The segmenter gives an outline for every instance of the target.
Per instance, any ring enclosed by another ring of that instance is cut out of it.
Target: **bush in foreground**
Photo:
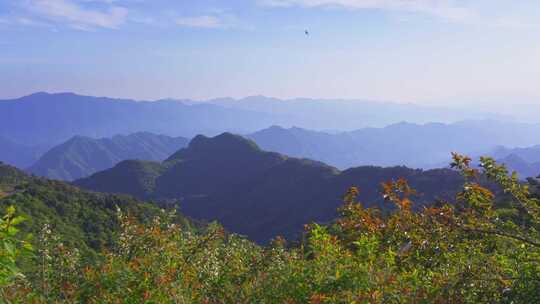
[[[91,264],[82,262],[75,248],[67,248],[46,227],[38,239],[33,262],[36,270],[23,277],[14,263],[17,256],[3,249],[2,257],[1,272],[12,271],[10,275],[2,277],[2,294],[7,303],[240,303],[540,303],[540,205],[526,184],[520,183],[515,175],[509,175],[506,169],[487,157],[482,159],[482,173],[470,167],[470,159],[456,154],[452,165],[467,178],[462,190],[453,202],[438,202],[420,211],[412,211],[414,193],[405,180],[397,180],[384,184],[382,195],[395,206],[389,214],[375,208],[365,208],[358,200],[359,190],[353,187],[346,193],[339,217],[332,225],[323,226],[316,224],[307,225],[303,240],[293,245],[278,237],[269,246],[261,247],[239,236],[228,234],[217,224],[210,224],[202,233],[195,233],[174,224],[174,214],[162,214],[146,225],[119,211],[118,218],[121,229],[113,246],[100,255],[101,259]],[[499,199],[478,181],[482,177],[496,183],[501,191]],[[2,234],[1,244],[17,243],[12,234]]]

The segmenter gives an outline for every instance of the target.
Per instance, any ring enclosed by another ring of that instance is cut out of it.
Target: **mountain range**
[[[463,120],[508,119],[507,117],[486,112],[458,109],[401,103],[367,100],[359,100],[300,98],[286,100],[262,96],[251,96],[241,99],[224,98],[205,101],[207,103],[229,108],[269,114],[287,119],[275,124],[287,127],[297,126],[302,128],[316,130],[337,130],[346,131],[369,127],[382,127],[405,120],[412,123],[424,124],[431,122],[451,123]]]
[[[289,157],[281,154],[261,150],[253,141],[228,133],[211,138],[200,135],[191,140],[188,146],[173,154],[162,163],[130,160],[122,162],[112,168],[73,182],[78,186],[94,191],[131,194],[138,198],[162,201],[177,201],[183,213],[194,218],[218,221],[231,231],[243,234],[259,242],[265,242],[277,235],[296,237],[305,223],[331,221],[336,215],[336,208],[341,205],[343,195],[352,186],[358,186],[361,191],[361,197],[367,206],[384,206],[385,202],[379,191],[381,183],[402,177],[409,180],[410,184],[419,191],[418,203],[448,198],[453,195],[462,184],[462,177],[457,173],[447,169],[424,170],[401,167],[384,168],[371,166],[353,168],[343,171],[317,161]]]
[[[76,135],[98,138],[144,131],[172,136],[182,136],[191,137],[197,134],[213,134],[228,130],[239,132],[249,132],[269,126],[273,121],[270,115],[234,109],[230,109],[210,104],[189,105],[181,101],[165,100],[150,102],[100,97],[82,96],[71,93],[50,94],[46,93],[38,93],[16,99],[0,101],[0,112],[2,116],[0,123],[0,136],[20,144],[30,145],[43,144],[55,145],[63,142]]]
[[[535,146],[528,148],[507,148],[500,145],[526,146],[535,142],[533,134],[538,131],[538,125],[484,121],[490,128],[481,128],[477,122],[463,122],[451,124],[432,123],[423,125],[407,123],[400,123],[381,128],[367,128],[349,132],[333,133],[309,130],[296,127],[288,128],[274,126],[246,135],[265,150],[276,152],[298,158],[307,158],[323,162],[341,169],[364,165],[387,166],[403,165],[408,167],[429,169],[433,168],[446,167],[450,153],[455,151],[472,156],[491,156],[519,173],[521,177],[537,176],[540,172],[538,157],[540,150]],[[37,175],[58,179],[71,181],[111,167],[123,160],[131,159],[161,161],[180,148],[187,145],[188,140],[180,137],[176,138],[144,132],[138,132],[131,135],[97,139],[81,136],[76,136],[61,144],[52,148],[37,160],[32,160],[41,154],[38,149],[4,140],[0,158],[7,163],[21,167],[29,163],[28,171]]]
[[[513,147],[534,145],[537,141],[535,134],[540,133],[540,124],[530,124],[508,123],[488,120],[486,121],[465,121],[451,124],[431,123],[425,124],[399,123],[381,128],[365,128],[349,132],[331,133],[308,130],[300,128],[286,128],[275,126],[247,135],[247,137],[255,141],[261,148],[295,157],[305,157],[321,161],[342,169],[363,165],[390,166],[402,165],[419,168],[427,168],[446,167],[451,153],[456,152],[473,156],[480,155],[494,156],[497,160],[502,158],[502,151],[496,152],[501,145]],[[529,159],[535,154],[537,160],[540,156],[540,149],[529,149]],[[523,171],[524,175],[530,172]]]
[[[139,101],[101,97],[83,96],[71,93],[48,94],[41,92],[15,99],[0,101],[0,112],[2,116],[0,123],[0,136],[20,144],[34,145],[39,144],[56,145],[76,135],[87,136],[95,138],[108,137],[118,134],[128,134],[143,131],[172,136],[192,137],[198,134],[214,135],[226,131],[245,134],[250,133],[275,125],[287,127],[298,126],[304,128],[318,130],[351,130],[372,126],[383,126],[405,120],[416,123],[424,123],[430,121],[451,122],[466,119],[498,118],[496,115],[405,104],[375,102],[362,100],[323,100],[309,99],[280,100],[261,96],[254,96],[238,100],[230,99],[218,99],[199,102],[188,100],[177,100]]]
[[[0,160],[39,175],[64,180],[74,180],[111,167],[125,159],[161,160],[182,146],[160,139],[150,139],[139,135],[150,132],[170,136],[203,134],[210,135],[232,130],[253,140],[263,149],[299,158],[310,158],[341,169],[365,165],[384,166],[404,165],[409,167],[429,169],[446,166],[450,152],[456,151],[468,155],[493,155],[500,145],[509,149],[537,145],[536,134],[540,133],[540,124],[529,124],[491,120],[466,120],[450,123],[430,123],[426,120],[453,121],[463,118],[483,118],[494,116],[482,113],[458,112],[446,109],[413,105],[365,101],[305,99],[282,100],[260,96],[253,96],[238,100],[227,98],[199,102],[188,100],[162,100],[151,102],[84,96],[68,93],[51,94],[37,93],[14,100],[0,101],[0,112],[3,118],[0,122]],[[524,176],[537,176],[539,165],[517,154],[511,157],[497,157]],[[365,127],[395,122],[400,118],[405,118],[411,122],[399,122],[380,127]],[[103,138],[132,133],[139,134],[125,137]]]
[[[96,172],[112,167],[121,161],[129,159],[136,160],[146,160],[161,161],[167,158],[171,154],[181,148],[186,146],[188,142],[187,138],[179,137],[175,138],[163,135],[157,135],[146,132],[140,132],[125,136],[119,135],[109,138],[96,139],[82,136],[76,136],[48,151],[33,165],[27,171],[37,175],[56,179],[69,181],[88,176]]]
[[[509,169],[517,172],[521,177],[536,177],[540,175],[540,145],[536,145],[530,147],[509,149],[505,147],[498,147],[490,154],[501,163],[504,163]]]

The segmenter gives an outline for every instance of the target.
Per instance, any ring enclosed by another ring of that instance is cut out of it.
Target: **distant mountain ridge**
[[[103,137],[108,137],[118,134],[127,134],[144,131],[171,136],[182,136],[191,137],[197,134],[216,134],[228,130],[239,132],[249,132],[271,125],[272,120],[270,115],[234,109],[230,109],[210,104],[202,104],[190,105],[180,101],[165,100],[152,102],[76,95],[72,93],[61,93],[55,94],[37,93],[31,95],[11,100],[0,101],[0,136],[21,144],[33,144],[37,143],[58,144],[76,135],[87,136],[96,138]]]
[[[424,124],[402,123],[393,124],[382,128],[366,128],[353,131],[332,134],[298,128],[286,128],[275,126],[253,133],[246,135],[265,150],[277,152],[296,157],[306,157],[319,160],[342,169],[364,165],[389,166],[401,165],[420,168],[433,168],[446,166],[451,152],[457,152],[474,156],[488,153],[500,145],[511,146],[527,146],[537,143],[537,135],[540,131],[540,124],[530,124],[508,123],[487,120],[481,122],[465,121],[451,124],[433,123]]]
[[[509,148],[501,146],[498,147],[491,153],[494,158],[501,159],[507,157],[511,155],[515,155],[521,158],[525,161],[531,163],[540,163],[540,145],[535,145],[529,147]]]
[[[540,145],[533,145],[535,146],[528,147],[514,148],[498,147],[489,154],[496,159],[501,163],[504,163],[512,171],[516,171],[522,177],[536,177],[540,175]]]
[[[302,128],[316,130],[338,130],[347,131],[369,127],[382,127],[405,120],[414,123],[422,124],[432,122],[452,123],[463,120],[496,119],[508,119],[500,115],[483,112],[421,105],[359,99],[322,99],[312,98],[280,99],[257,95],[259,96],[250,96],[240,99],[224,98],[205,101],[205,102],[230,108],[245,110],[287,117],[287,121],[276,122],[275,124],[287,127],[297,126]]]
[[[286,127],[296,126],[317,130],[352,130],[372,126],[383,126],[405,120],[421,123],[432,121],[450,122],[466,119],[498,118],[496,115],[405,104],[376,102],[363,100],[356,101],[304,99],[282,100],[260,96],[254,96],[236,100],[227,98],[197,102],[189,100],[177,100],[167,99],[155,101],[139,101],[101,97],[83,96],[71,93],[60,93],[52,94],[41,92],[11,100],[0,100],[0,136],[20,144],[58,144],[76,135],[95,137],[108,137],[118,134],[127,134],[144,131],[172,136],[192,137],[198,134],[215,135],[226,131],[244,134],[254,132],[276,124]]]
[[[449,122],[467,118],[472,119],[489,118],[494,115],[405,104],[356,100],[293,99],[283,100],[261,96],[253,96],[241,99],[224,98],[200,102],[188,100],[160,100],[153,102],[76,95],[72,93],[37,93],[14,100],[0,101],[0,160],[27,169],[49,148],[58,145],[75,136],[98,138],[138,132],[149,132],[171,136],[181,135],[191,137],[201,133],[210,136],[227,131],[245,135],[264,149],[296,157],[314,159],[342,169],[364,165],[390,166],[401,165],[418,168],[436,168],[446,164],[450,152],[455,151],[470,155],[478,155],[491,151],[497,146],[517,147],[537,145],[536,136],[540,131],[540,124],[526,124],[503,122],[492,120],[467,120],[451,123],[425,123],[431,121]],[[76,165],[65,171],[82,171],[74,174],[45,173],[44,169],[37,170],[38,174],[65,179],[74,179],[95,170],[79,170]],[[321,130],[335,130],[330,133]]]
[[[33,165],[27,171],[37,175],[55,179],[71,181],[77,179],[88,176],[96,172],[112,167],[121,161],[129,159],[147,160],[154,161],[161,161],[167,158],[170,154],[187,145],[188,139],[181,137],[172,137],[144,132],[140,132],[125,136],[123,135],[118,135],[111,138],[103,138],[97,139],[81,136],[76,136],[64,143],[53,148],[46,153]]]
[[[453,171],[442,169],[425,171],[403,167],[384,168],[368,166],[341,171],[323,163],[306,159],[291,158],[281,154],[263,151],[253,142],[237,135],[225,133],[212,138],[196,136],[187,147],[175,153],[163,163],[134,161],[125,161],[110,169],[96,173],[89,177],[75,181],[75,185],[95,191],[132,194],[140,198],[158,200],[178,200],[182,212],[191,217],[200,219],[217,220],[231,231],[244,234],[257,241],[264,242],[277,235],[294,236],[301,231],[303,224],[315,221],[323,222],[332,220],[336,215],[336,208],[341,205],[342,195],[353,185],[361,187],[362,199],[368,207],[373,204],[385,204],[379,190],[382,182],[402,177],[407,179],[421,194],[419,201],[426,202],[438,197],[443,199],[454,194],[463,181],[460,175]]]

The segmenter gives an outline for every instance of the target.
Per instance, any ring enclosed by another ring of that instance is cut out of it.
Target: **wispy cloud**
[[[353,9],[376,9],[397,11],[423,13],[451,20],[463,20],[474,17],[475,13],[468,8],[455,5],[452,0],[258,0],[259,5],[274,7],[285,7],[298,6],[310,8],[323,7],[339,7]]]
[[[20,16],[22,15],[17,15],[15,16],[8,16],[0,18],[0,27],[10,28],[13,26],[36,27],[47,28],[54,30],[54,26],[50,24],[43,22],[40,21],[30,17]]]
[[[195,16],[185,16],[179,17],[175,19],[175,23],[180,26],[198,28],[214,29],[233,28],[239,27],[239,22],[236,16],[232,14],[225,10],[215,9],[209,9],[208,12]]]
[[[536,29],[540,28],[540,22],[535,18],[524,18],[525,14],[512,15],[513,7],[512,2],[496,1],[480,1],[436,0],[256,0],[260,6],[273,7],[295,7],[316,8],[335,7],[347,9],[376,9],[400,13],[415,13],[427,15],[440,19],[444,21],[468,25],[510,29]],[[532,11],[538,9],[538,5],[530,5]]]
[[[206,28],[221,28],[226,26],[218,17],[206,15],[202,16],[188,17],[184,17],[176,19],[176,24],[183,26],[189,27]]]
[[[113,29],[117,28],[125,22],[128,14],[128,9],[123,7],[106,4],[101,10],[94,7],[90,8],[80,3],[70,0],[30,0],[25,2],[25,8],[30,12],[42,18],[59,23],[64,23],[76,29],[83,29],[104,28]]]
[[[29,26],[47,26],[47,25],[41,22],[31,19],[23,17],[17,17],[19,18],[14,18],[13,22],[15,22],[22,25]]]

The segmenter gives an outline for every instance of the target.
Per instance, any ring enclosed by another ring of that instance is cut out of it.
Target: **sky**
[[[540,103],[540,0],[226,0],[0,0],[0,99],[15,98],[38,91],[59,92],[69,91],[82,94],[150,100],[164,98],[208,99],[228,96],[238,98],[253,95],[263,95],[282,98],[298,97],[364,99],[432,104],[456,105],[500,103]]]

